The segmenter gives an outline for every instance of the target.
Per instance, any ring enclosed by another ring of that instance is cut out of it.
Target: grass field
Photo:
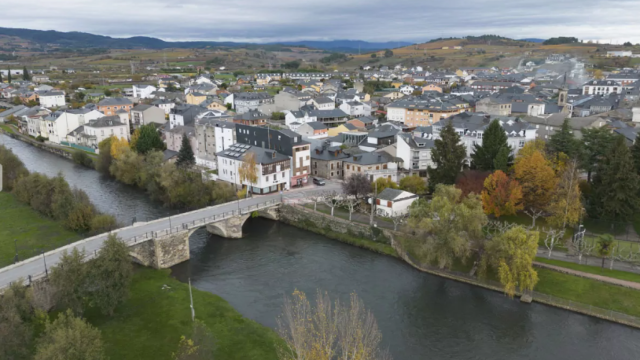
[[[105,316],[91,308],[86,314],[87,319],[101,330],[108,357],[112,359],[152,360],[173,359],[172,353],[176,351],[181,335],[189,337],[191,332],[191,315],[188,285],[171,278],[168,270],[157,270],[146,268],[139,268],[135,274],[130,297],[125,303],[117,308],[113,317]],[[276,359],[275,344],[280,339],[274,331],[242,316],[223,299],[210,293],[193,289],[193,299],[196,318],[204,322],[212,332],[216,343],[216,359],[235,360],[263,360]]]
[[[18,202],[11,193],[0,192],[0,232],[0,267],[6,266],[13,263],[15,252],[14,240],[17,240],[18,253],[20,260],[37,255],[43,250],[47,251],[64,245],[70,242],[80,239],[80,235],[65,229],[61,224],[42,216],[28,206]]]
[[[593,274],[605,276],[622,280],[631,281],[640,283],[640,274],[632,273],[624,271],[614,270],[609,270],[608,268],[604,268],[604,269],[599,266],[584,265],[558,260],[544,258],[540,257],[536,257],[536,261],[547,264],[575,270]]]

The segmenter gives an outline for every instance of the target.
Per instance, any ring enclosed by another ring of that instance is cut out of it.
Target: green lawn
[[[640,317],[640,291],[635,290],[588,279],[565,274],[551,270],[538,268],[537,270],[540,280],[536,286],[535,291],[561,298],[578,302],[584,304],[602,308]]]
[[[536,261],[547,264],[575,270],[584,272],[592,274],[600,275],[627,281],[640,282],[640,274],[632,273],[624,271],[616,270],[610,270],[607,268],[604,269],[599,266],[594,266],[577,264],[572,262],[568,262],[559,260],[548,259],[540,257],[536,257]],[[605,264],[608,265],[608,260]]]
[[[190,336],[191,322],[188,285],[171,278],[168,270],[156,270],[148,268],[139,268],[135,274],[130,298],[122,305],[118,307],[113,317],[104,316],[92,308],[86,314],[87,319],[101,330],[108,357],[112,359],[153,360],[172,359],[171,354],[176,351],[180,336]],[[196,318],[206,323],[214,336],[216,343],[216,359],[260,360],[277,359],[274,343],[281,340],[274,331],[242,316],[223,299],[210,293],[193,289],[193,298]],[[165,284],[169,289],[162,289]]]
[[[74,242],[81,238],[79,235],[66,229],[59,223],[42,216],[28,206],[18,202],[11,193],[0,192],[0,232],[0,268],[13,263],[15,252],[14,240],[17,239],[18,252],[20,260],[39,254],[38,249],[47,251],[65,245],[70,242]]]
[[[15,131],[9,126],[5,124],[0,124],[0,128],[9,133],[15,133]]]

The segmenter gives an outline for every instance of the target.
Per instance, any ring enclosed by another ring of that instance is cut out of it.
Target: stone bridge
[[[273,220],[279,220],[279,203],[258,204],[245,208],[224,213],[185,223],[164,230],[151,232],[129,240],[130,254],[135,261],[143,265],[158,268],[167,268],[190,259],[189,242],[190,236],[197,230],[204,227],[211,233],[220,237],[237,239],[242,237],[242,228],[248,217],[257,216]]]

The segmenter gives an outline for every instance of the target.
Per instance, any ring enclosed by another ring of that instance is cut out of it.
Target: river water
[[[199,230],[190,238],[191,260],[173,267],[173,275],[184,282],[190,277],[195,287],[221,296],[244,315],[274,329],[281,309],[283,296],[299,288],[312,297],[317,288],[328,292],[333,296],[345,301],[354,290],[376,317],[383,335],[384,346],[388,347],[396,360],[411,359],[557,359],[567,360],[608,359],[640,359],[640,331],[620,325],[539,304],[524,305],[501,294],[419,272],[398,260],[344,244],[277,222],[257,218],[248,220],[244,227],[245,237],[239,240],[224,239]],[[39,171],[51,176],[61,171],[72,185],[82,186],[101,210],[116,215],[123,221],[135,216],[161,217],[168,212],[137,190],[117,183],[69,161],[1,135],[0,143],[10,146],[31,171]]]

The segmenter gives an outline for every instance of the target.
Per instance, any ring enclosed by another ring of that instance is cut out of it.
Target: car
[[[313,179],[313,183],[320,186],[324,186],[326,184],[324,179],[314,177]]]

